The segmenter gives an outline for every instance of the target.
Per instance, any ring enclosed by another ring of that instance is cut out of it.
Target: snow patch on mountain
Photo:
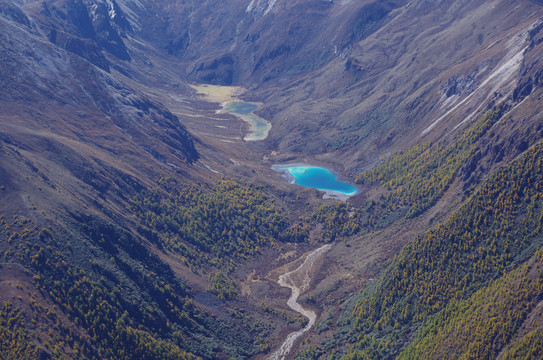
[[[122,12],[124,13],[130,24],[133,29],[137,31],[140,31],[142,27],[141,26],[138,15],[138,12],[145,12],[145,7],[143,3],[139,0],[118,0],[117,4]],[[105,0],[109,2],[112,0]]]
[[[475,90],[437,119],[429,126],[421,132],[421,136],[425,136],[439,123],[445,118],[450,115],[462,105],[466,104],[475,99],[479,105],[476,110],[466,116],[454,129],[456,129],[460,126],[468,121],[475,116],[482,107],[486,105],[491,96],[498,93],[502,94],[501,99],[505,99],[513,90],[524,58],[524,54],[527,47],[526,43],[528,31],[524,31],[523,33],[513,36],[507,44],[508,52],[498,65],[496,70],[493,71]],[[481,102],[480,95],[484,96]]]
[[[263,16],[270,12],[275,4],[277,0],[252,0],[248,6],[247,5],[246,12],[249,13],[254,13],[259,14]]]
[[[115,8],[113,2],[110,0],[106,0],[105,2],[107,7],[109,16],[112,21],[115,18],[116,14]]]

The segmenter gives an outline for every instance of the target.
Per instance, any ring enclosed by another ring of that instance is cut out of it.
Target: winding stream
[[[290,351],[295,341],[312,327],[316,320],[316,314],[311,310],[303,308],[297,301],[298,297],[309,287],[311,279],[310,272],[314,265],[315,261],[319,259],[323,254],[331,248],[332,244],[327,244],[309,253],[302,264],[294,270],[285,273],[279,277],[278,282],[279,285],[290,288],[292,292],[287,304],[291,309],[301,314],[309,319],[308,323],[303,329],[290,333],[280,347],[266,359],[268,360],[283,360]]]
[[[255,103],[248,103],[237,100],[235,101],[222,104],[222,112],[230,113],[238,117],[244,121],[249,125],[249,129],[247,133],[244,137],[244,141],[258,141],[266,139],[272,126],[270,122],[254,114],[254,111],[258,109],[259,104]]]
[[[191,87],[196,90],[198,94],[203,95],[208,101],[213,102],[220,103],[222,108],[219,112],[232,114],[247,123],[249,128],[243,139],[245,141],[258,141],[266,139],[272,126],[270,122],[258,116],[254,113],[262,103],[245,102],[238,99],[245,91],[243,87],[229,86],[224,86],[204,84],[197,85],[193,84]]]

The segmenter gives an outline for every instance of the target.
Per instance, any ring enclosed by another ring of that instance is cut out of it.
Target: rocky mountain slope
[[[178,71],[192,81],[227,85],[238,84],[250,87],[254,98],[267,100],[261,113],[276,125],[267,143],[268,149],[297,154],[345,154],[347,171],[366,165],[382,154],[398,148],[399,143],[404,148],[426,138],[433,139],[449,132],[467,118],[472,119],[490,104],[512,97],[517,86],[531,78],[537,78],[537,65],[523,60],[537,43],[540,4],[532,1],[426,2],[391,1],[325,1],[265,2],[233,1],[226,7],[211,1],[196,5],[189,1],[167,3],[160,7],[151,3],[119,3],[134,32],[162,54],[168,54],[171,60],[184,65]],[[410,136],[395,137],[408,131]]]
[[[0,0],[0,300],[0,352],[9,358],[176,359],[267,358],[291,332],[303,328],[306,320],[287,308],[288,291],[275,283],[285,265],[321,243],[333,244],[299,302],[319,315],[315,326],[296,343],[288,358],[329,358],[335,356],[351,359],[434,358],[539,358],[541,353],[541,187],[543,3],[530,0],[452,1],[198,0]],[[279,162],[322,163],[356,182],[363,192],[346,202],[323,201],[319,193],[290,186],[269,168]],[[243,99],[262,103],[257,113],[273,124],[269,136],[261,142],[244,142],[245,125],[196,94],[189,84],[237,85]]]

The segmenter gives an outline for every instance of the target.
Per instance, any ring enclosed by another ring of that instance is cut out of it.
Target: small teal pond
[[[225,108],[226,111],[235,113],[241,115],[247,115],[251,113],[257,109],[258,105],[253,103],[249,103],[236,101],[237,102],[231,102],[226,105]]]
[[[342,198],[351,196],[356,194],[360,191],[355,186],[346,182],[339,180],[337,175],[327,168],[309,165],[275,165],[271,168],[276,171],[284,172],[286,177],[290,182],[301,186],[318,189],[326,192],[329,197],[337,197]]]
[[[260,106],[257,104],[238,101],[230,102],[223,105],[223,111],[237,116],[249,124],[249,130],[244,139],[246,141],[255,141],[264,140],[268,135],[268,133],[271,128],[271,123],[266,120],[255,115],[254,112]]]

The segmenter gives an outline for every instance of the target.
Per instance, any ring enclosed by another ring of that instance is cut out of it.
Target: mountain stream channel
[[[292,292],[287,304],[291,309],[301,314],[310,320],[303,329],[290,333],[280,347],[267,358],[267,360],[283,360],[290,351],[295,341],[313,326],[317,317],[314,311],[302,307],[297,301],[299,296],[308,289],[311,280],[310,275],[316,261],[327,251],[331,248],[332,244],[327,244],[308,253],[303,263],[294,270],[288,271],[281,275],[278,280],[279,285],[290,288]]]

